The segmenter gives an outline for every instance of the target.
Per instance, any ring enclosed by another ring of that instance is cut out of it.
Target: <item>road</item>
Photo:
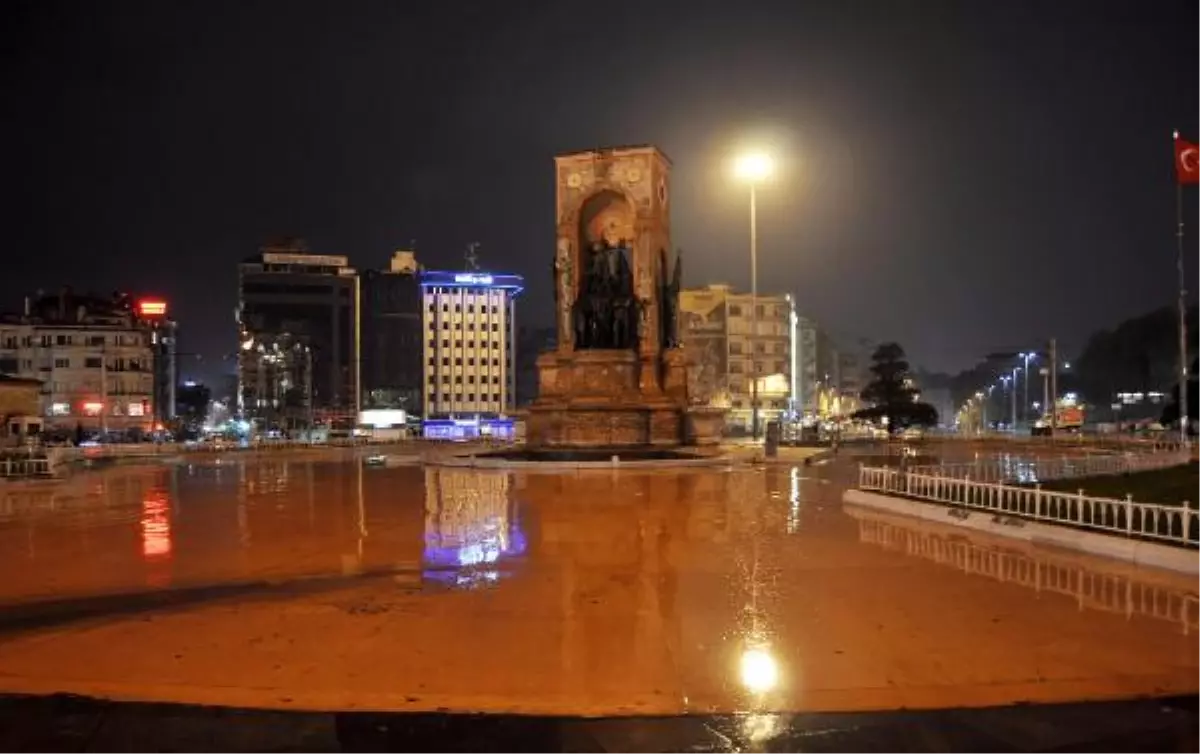
[[[421,468],[366,468],[351,459],[207,458],[176,466],[121,467],[78,475],[63,483],[0,490],[0,691],[42,693],[63,691],[110,698],[291,709],[457,710],[586,715],[947,708],[1025,702],[1104,699],[1197,691],[1197,606],[1195,581],[1083,555],[1038,549],[845,506],[840,499],[856,460],[845,456],[824,465],[779,464],[738,469],[527,473]]]

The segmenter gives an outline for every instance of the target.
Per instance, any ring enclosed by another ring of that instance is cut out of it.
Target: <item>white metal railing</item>
[[[974,462],[964,463],[918,465],[907,467],[910,473],[994,482],[1008,481],[1026,483],[1058,479],[1123,474],[1160,469],[1185,464],[1191,459],[1187,451],[1176,450],[1171,452],[1149,453],[1099,453],[1095,454],[1033,457],[1008,455],[981,459]]]
[[[1187,501],[1177,506],[1135,502],[1130,495],[1123,500],[1051,491],[1035,487],[1018,486],[938,475],[921,474],[889,468],[862,466],[859,475],[859,489],[899,495],[910,498],[1046,522],[1064,524],[1124,536],[1135,536],[1194,547],[1199,539],[1197,513]]]

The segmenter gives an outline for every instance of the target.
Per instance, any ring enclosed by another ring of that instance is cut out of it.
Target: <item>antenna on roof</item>
[[[467,244],[465,255],[466,271],[479,271],[478,256],[478,249],[480,245],[478,242],[472,242]]]

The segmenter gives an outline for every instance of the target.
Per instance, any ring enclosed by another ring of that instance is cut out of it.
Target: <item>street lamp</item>
[[[769,156],[761,152],[753,152],[741,155],[735,162],[735,174],[739,179],[748,183],[750,190],[750,250],[751,272],[751,313],[750,322],[751,332],[750,343],[752,380],[751,385],[752,437],[757,440],[759,434],[758,371],[755,367],[756,361],[756,341],[758,334],[757,295],[757,227],[756,188],[759,183],[767,179],[773,171],[773,162]]]
[[[1036,360],[1036,353],[1032,352],[1026,352],[1020,354],[1024,361],[1024,369],[1025,373],[1024,384],[1024,392],[1023,401],[1021,409],[1021,416],[1028,424],[1029,390],[1029,366],[1030,362]]]

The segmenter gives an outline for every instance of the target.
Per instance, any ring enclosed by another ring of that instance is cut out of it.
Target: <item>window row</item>
[[[501,383],[501,379],[499,375],[478,375],[478,382],[481,384],[497,384]],[[450,384],[452,379],[454,384],[464,384],[464,375],[458,375],[454,376],[448,375],[442,375],[440,381],[444,384]],[[475,384],[476,380],[476,375],[465,375],[466,384]],[[428,384],[433,387],[438,381],[438,377],[431,375],[428,379]]]
[[[478,331],[485,332],[489,330],[492,332],[499,332],[500,328],[498,323],[492,322],[489,328],[487,323],[479,323]],[[472,322],[465,322],[465,329],[469,331],[476,331],[476,323]],[[447,321],[442,321],[441,330],[447,330],[451,329],[451,322]],[[454,327],[456,330],[461,328]]]
[[[440,393],[431,393],[429,395],[430,402],[476,402],[476,393],[465,393],[457,392],[452,394],[444,392]],[[490,401],[495,402],[501,402],[501,393],[491,393]],[[489,401],[489,393],[479,393],[479,401],[484,402]]]
[[[498,314],[500,309],[498,305],[479,304],[478,307],[474,304],[468,303],[465,308],[466,313],[485,313]],[[452,311],[456,313],[463,313],[464,307],[462,304],[455,304],[451,307],[449,303],[443,303],[440,307],[441,311],[445,313]],[[432,303],[427,306],[430,313],[436,313],[438,309],[438,304]]]
[[[120,334],[109,337],[104,335],[43,334],[39,336],[30,335],[18,336],[10,334],[4,334],[0,339],[0,347],[7,349],[16,349],[22,347],[41,347],[46,348],[56,346],[103,346],[107,344],[135,346],[144,345],[145,341],[143,336],[139,334]]]
[[[455,339],[452,346],[456,349],[460,349],[464,347],[464,342],[466,348],[476,348],[476,340],[470,340],[464,341],[460,339]],[[482,340],[478,342],[480,348],[490,348],[498,351],[502,346],[500,341],[492,341]],[[451,339],[441,339],[441,348],[446,349],[451,348]],[[437,349],[437,339],[429,339],[428,343],[429,349]]]
[[[478,358],[478,366],[489,366],[500,367],[500,358]],[[465,357],[465,366],[477,366],[475,357]],[[453,366],[464,366],[464,357],[455,357],[453,360]],[[451,361],[450,357],[442,357],[440,362],[442,366],[451,366]],[[428,361],[428,366],[433,367],[437,366],[437,359],[431,356]]]

